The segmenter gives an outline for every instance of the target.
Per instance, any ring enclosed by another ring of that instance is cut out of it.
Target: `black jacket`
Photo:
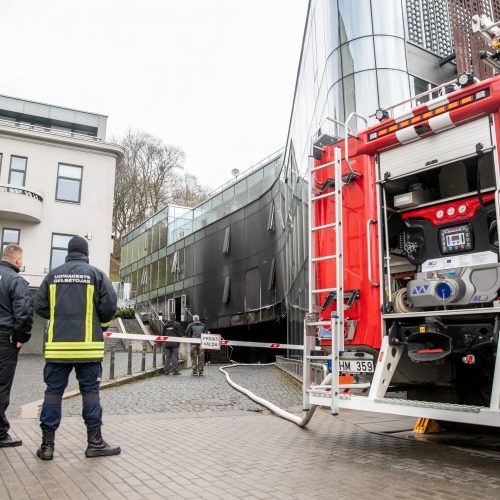
[[[173,337],[181,337],[183,336],[180,330],[180,324],[176,321],[172,320],[168,320],[165,324],[163,328],[163,335]],[[164,347],[180,347],[180,342],[164,342]]]
[[[104,353],[103,328],[108,327],[116,310],[117,297],[111,282],[102,271],[90,265],[86,255],[76,252],[70,252],[67,256],[64,264],[50,271],[42,283],[35,297],[35,310],[42,318],[50,319],[45,344],[45,357],[48,362],[97,362],[102,360]]]
[[[196,321],[189,324],[186,330],[186,336],[188,337],[197,338],[201,338],[201,333],[206,333],[206,329],[204,324],[199,321]]]
[[[32,327],[33,315],[33,304],[27,281],[18,274],[19,269],[9,262],[1,261],[0,264],[0,335],[13,335],[13,340],[24,343],[30,339],[30,332]]]

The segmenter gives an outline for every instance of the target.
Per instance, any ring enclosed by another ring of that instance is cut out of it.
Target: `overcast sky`
[[[285,144],[308,0],[88,0],[81,2],[62,0],[0,0],[2,27],[0,94],[9,95],[109,115],[107,137],[122,135],[128,127],[139,128],[183,149],[186,153],[185,169],[197,175],[202,183],[215,187],[230,179],[232,168],[244,170]]]

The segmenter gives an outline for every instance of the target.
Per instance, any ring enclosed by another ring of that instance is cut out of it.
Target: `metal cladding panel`
[[[474,155],[476,151],[476,144],[481,143],[484,149],[492,146],[491,133],[488,116],[474,121],[422,139],[418,139],[407,145],[397,147],[388,151],[380,153],[380,159],[381,179],[387,174],[392,178],[408,175],[427,168],[431,165],[450,162],[456,159]]]

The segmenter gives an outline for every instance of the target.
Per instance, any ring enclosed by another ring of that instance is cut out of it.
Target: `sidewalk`
[[[318,410],[305,430],[270,413],[230,387],[215,366],[208,366],[205,377],[192,377],[186,370],[180,377],[160,376],[101,392],[104,411],[103,435],[110,443],[121,445],[123,452],[120,456],[85,459],[86,435],[81,416],[81,403],[79,399],[64,401],[64,420],[56,436],[56,452],[53,462],[42,462],[34,456],[40,441],[38,422],[32,419],[11,419],[12,433],[21,437],[25,443],[21,448],[0,449],[0,499],[84,499],[88,498],[173,499],[253,499],[257,498],[300,499],[319,498],[341,500],[385,499],[466,498],[500,499],[500,453],[496,451],[467,449],[456,440],[449,445],[416,440],[411,431],[415,419],[363,412],[342,411],[341,416],[334,419],[327,410]],[[233,380],[284,408],[300,413],[300,387],[273,367],[237,367],[230,373]],[[493,435],[485,439],[492,442],[500,439]]]
[[[346,412],[342,420],[333,418],[325,411],[317,412],[306,430],[272,415],[235,411],[196,414],[190,413],[111,416],[105,418],[104,436],[110,443],[121,444],[123,451],[120,456],[91,459],[84,459],[85,433],[81,418],[67,417],[57,434],[55,459],[51,462],[41,462],[34,455],[40,439],[36,422],[29,420],[12,421],[13,429],[25,440],[21,448],[0,449],[0,498],[72,499],[101,498],[194,499],[271,498],[288,499],[329,498],[342,499],[447,498],[471,498],[496,499],[500,497],[500,461],[440,445],[419,442],[370,433],[348,420],[356,414]]]

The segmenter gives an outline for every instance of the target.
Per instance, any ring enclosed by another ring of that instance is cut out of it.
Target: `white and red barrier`
[[[103,333],[104,338],[114,338],[132,340],[138,340],[158,342],[176,342],[194,344],[201,344],[201,339],[185,337],[162,336],[113,332],[107,331]],[[274,343],[252,342],[220,339],[220,345],[250,347],[276,349],[303,350],[305,346],[301,345]],[[316,350],[322,350],[324,349],[316,347]]]

